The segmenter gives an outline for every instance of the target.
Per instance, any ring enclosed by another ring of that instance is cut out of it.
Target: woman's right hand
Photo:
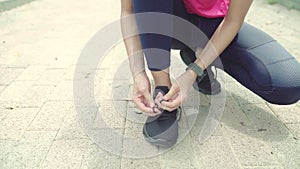
[[[150,116],[156,116],[160,113],[155,113],[157,112],[161,112],[156,108],[154,108],[155,106],[155,104],[150,94],[151,88],[150,82],[148,77],[145,71],[138,73],[134,78],[134,89],[133,93],[132,100],[139,110],[140,109],[145,115]]]

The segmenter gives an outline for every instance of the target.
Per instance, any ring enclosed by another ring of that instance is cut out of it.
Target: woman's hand
[[[145,71],[138,73],[134,78],[134,89],[132,99],[134,103],[137,107],[139,109],[146,115],[149,116],[155,116],[159,114],[160,112],[155,106],[155,104],[150,94],[151,88],[150,81]],[[154,108],[154,112],[153,110]]]
[[[156,98],[155,101],[158,105],[159,107],[168,111],[172,111],[178,108],[186,99],[188,95],[188,91],[189,91],[197,76],[192,70],[187,70],[186,72],[181,75],[176,79],[176,83],[173,83],[168,93],[164,96],[163,97],[160,93]]]

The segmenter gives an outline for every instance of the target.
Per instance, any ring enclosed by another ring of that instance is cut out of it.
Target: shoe
[[[200,77],[197,77],[193,85],[194,89],[202,93],[210,95],[214,95],[220,93],[221,91],[221,87],[220,83],[216,80],[217,77],[212,70],[212,66],[208,66],[204,71],[204,75]],[[196,57],[194,51],[188,48],[180,51],[180,55],[184,63],[187,65],[195,61],[196,59]]]
[[[152,144],[161,147],[168,148],[176,144],[178,137],[178,125],[177,114],[179,111],[179,109],[177,109],[171,112],[164,110],[163,111],[160,115],[153,117],[148,117],[143,127],[143,134],[146,140]],[[167,86],[157,86],[154,91],[153,98],[155,98],[158,93],[161,92],[164,96],[169,90]]]

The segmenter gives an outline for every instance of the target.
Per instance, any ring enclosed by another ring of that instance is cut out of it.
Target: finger
[[[183,101],[183,96],[182,98],[179,94],[178,96],[174,98],[174,99],[167,102],[166,101],[161,103],[161,104],[165,109],[169,111],[169,110],[173,110],[179,107]]]
[[[163,97],[163,94],[160,92],[159,92],[154,100],[155,104],[159,105]]]
[[[169,100],[178,92],[178,88],[177,85],[172,85],[172,86],[168,93],[163,96],[164,101],[165,100]]]
[[[156,116],[160,114],[161,112],[158,108],[154,109],[155,111],[154,113],[153,108],[148,106],[144,103],[143,103],[141,99],[139,98],[134,97],[132,100],[138,109],[142,111],[142,113],[148,116]]]
[[[149,90],[145,88],[146,89],[143,89],[140,91],[143,96],[144,96],[147,101],[151,100],[151,96]]]
[[[158,108],[157,106],[156,106],[152,108],[153,112],[157,115],[161,114],[163,112],[159,109]]]

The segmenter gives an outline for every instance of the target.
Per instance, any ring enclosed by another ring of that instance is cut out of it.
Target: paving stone
[[[82,169],[98,168],[105,169],[120,169],[121,167],[121,157],[116,155],[110,154],[112,153],[107,152],[96,145],[94,146],[92,146],[92,148],[88,150],[88,153],[84,155],[81,166]]]
[[[3,85],[10,85],[12,81],[13,82],[24,70],[24,68],[5,68],[1,67],[0,70],[1,74],[0,72],[0,84]]]
[[[154,157],[152,158],[140,159],[126,158],[122,158],[121,165],[121,169],[135,169],[137,168],[142,169],[146,169],[151,168],[160,169],[162,168],[160,164],[160,158],[158,157]]]
[[[23,95],[26,94],[24,93],[30,89],[30,87],[35,83],[32,81],[19,81],[15,82],[11,82],[13,83],[10,85],[1,93],[0,98],[2,100],[15,100],[19,98]]]
[[[173,169],[180,168],[204,168],[204,166],[198,157],[199,153],[200,153],[199,149],[197,149],[198,144],[192,139],[190,135],[187,135],[186,137],[173,148],[167,150],[163,149],[159,150],[163,152],[161,156],[161,167],[164,168],[175,168]]]
[[[16,101],[20,103],[19,106],[22,107],[40,107],[47,101],[51,94],[56,88],[56,87],[52,85],[42,86],[36,86],[34,85],[21,97]]]
[[[8,114],[13,110],[10,108],[0,108],[0,123],[7,115]]]
[[[58,140],[70,140],[83,139],[87,139],[88,136],[86,134],[83,130],[77,117],[76,117],[77,115],[75,111],[76,110],[68,112],[63,122],[55,139]]]
[[[98,112],[97,113],[96,118],[94,122],[94,128],[124,128],[125,124],[125,118],[124,113],[126,113],[127,102],[122,101],[118,101],[118,103],[114,103],[113,101],[104,101],[100,103]]]
[[[246,169],[283,169],[283,167],[281,166],[255,166],[251,167],[243,167]]]
[[[38,85],[55,85],[57,84],[65,78],[66,73],[66,69],[47,69],[39,78],[36,82],[35,84]]]
[[[7,87],[8,86],[0,86],[0,96],[1,94]]]
[[[246,115],[251,123],[254,127],[256,131],[266,136],[279,135],[290,135],[289,131],[288,130],[284,124],[276,117],[266,104],[246,104],[241,106]]]
[[[123,148],[122,155],[123,157],[136,158],[146,158],[158,155],[159,154],[158,149],[157,147],[152,145],[144,139],[144,137],[142,133],[143,125],[145,125],[141,123],[131,122],[127,120],[126,122],[125,129],[123,144]]]
[[[57,85],[54,90],[50,95],[48,99],[49,100],[65,100],[65,101],[69,100],[73,100],[73,81],[62,81],[58,84]]]
[[[35,81],[43,74],[47,67],[42,65],[29,65],[23,72],[23,73],[19,75],[21,76],[17,76],[19,77],[15,79],[18,81]]]
[[[294,137],[290,136],[274,136],[273,138],[269,138],[265,139],[266,141],[266,145],[267,143],[270,148],[273,155],[274,154],[276,156],[283,167],[284,168],[299,168],[300,166],[300,158],[299,153],[300,151],[299,140]]]
[[[206,135],[204,132],[204,130],[211,129],[212,127],[215,128],[210,135],[209,135],[205,138],[208,138],[214,135],[217,136],[217,135],[220,136],[222,135],[222,132],[220,127],[220,123],[213,127],[214,126],[206,126],[209,125],[213,125],[209,123],[207,124],[204,122],[207,120],[208,116],[209,107],[207,106],[203,106],[201,107],[200,108],[198,114],[194,114],[193,116],[193,112],[189,112],[189,110],[185,113],[187,114],[187,118],[190,128],[190,134],[195,141],[199,141],[200,134],[202,136]]]
[[[221,119],[221,122],[223,126],[229,126],[238,130],[240,129],[247,130],[252,130],[253,127],[251,123],[246,115],[240,106],[236,102],[233,97],[228,96],[226,99],[226,106],[224,110],[224,112]]]
[[[136,106],[134,106],[132,102],[129,102],[128,105],[127,110],[127,114],[125,114],[126,118],[126,122],[128,121],[134,123],[144,124],[147,118],[147,116],[142,113]]]
[[[71,103],[70,101],[48,101],[50,102],[46,102],[41,109],[38,114],[32,122],[28,129],[29,130],[52,130],[57,131],[60,127],[66,114],[70,111]]]
[[[220,168],[221,165],[223,169],[224,168],[242,168],[240,162],[237,157],[235,153],[232,149],[226,138],[222,136],[211,136],[207,141],[202,144],[197,143],[199,142],[194,143],[199,147],[196,149],[198,154],[197,155],[198,160],[202,162],[206,169],[207,168]]]
[[[88,140],[70,140],[64,141],[66,140],[61,140],[59,141],[54,141],[42,165],[41,164],[41,168],[58,168],[56,169],[63,168],[80,168],[82,163],[83,157],[88,151],[88,150],[91,146],[91,142]]]
[[[94,92],[95,97],[98,103],[99,102],[100,102],[104,100],[111,100],[113,98],[112,87],[111,81],[100,81],[95,83]]]
[[[65,80],[74,80],[79,81],[83,79],[83,80],[92,77],[90,76],[95,76],[95,81],[102,80],[103,72],[102,70],[92,69],[87,67],[83,65],[73,65],[69,67],[66,70]],[[112,76],[108,74],[108,73],[106,74],[110,76]],[[99,74],[98,72],[99,70]]]
[[[296,138],[300,139],[300,123],[293,123],[291,124],[285,124],[287,127],[293,134]]]
[[[26,131],[22,137],[19,142],[3,142],[4,144],[2,148],[1,149],[2,153],[0,156],[0,167],[3,168],[39,168],[40,165],[46,156],[49,149],[56,134],[56,132],[34,131]]]
[[[263,141],[258,137],[256,138],[254,134],[251,134],[252,137],[250,137],[245,133],[240,133],[236,131],[232,130],[226,130],[225,133],[236,156],[240,162],[242,166],[260,166],[279,165],[278,159],[276,157],[272,152],[269,146]]]
[[[0,134],[0,139],[3,140],[19,140],[26,129],[30,124],[35,117],[39,110],[38,108],[22,108],[18,109],[14,109],[8,113],[4,119],[0,122],[0,129],[1,127]]]
[[[227,83],[226,85],[227,95],[231,95],[236,101],[239,104],[259,103],[265,103],[265,101],[257,95],[252,92],[246,88],[241,85],[242,84],[234,83]]]
[[[120,155],[122,154],[123,148],[123,143],[124,129],[118,129],[106,128],[102,128],[104,129],[99,129],[87,130],[87,132],[88,136],[92,139],[94,143],[100,147],[100,148],[105,150],[113,154]]]
[[[268,104],[273,112],[279,117],[279,119],[285,123],[299,123],[300,121],[300,116],[299,114],[300,110],[300,106],[299,108],[296,104],[288,105],[280,105]]]

